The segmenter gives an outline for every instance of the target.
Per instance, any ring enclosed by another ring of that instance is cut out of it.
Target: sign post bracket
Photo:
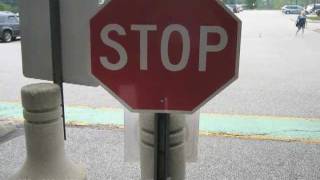
[[[65,118],[64,104],[63,85],[63,75],[62,58],[61,37],[61,33],[60,12],[60,7],[59,0],[49,0],[49,5],[50,23],[51,41],[52,57],[52,61],[53,81],[54,83],[60,86],[61,94],[61,98],[62,116],[63,122],[64,140],[66,140]]]
[[[168,113],[157,113],[155,114],[154,139],[154,180],[167,180],[170,176],[168,171],[169,167],[169,152],[170,143],[169,145],[170,127],[169,129],[170,121],[170,114]]]

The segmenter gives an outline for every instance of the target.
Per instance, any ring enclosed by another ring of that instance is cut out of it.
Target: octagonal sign
[[[107,4],[91,19],[90,26],[91,48],[91,67],[93,75],[100,81],[101,85],[131,110],[136,111],[169,112],[193,112],[237,78],[238,74],[238,62],[240,46],[241,21],[218,0],[113,0]]]

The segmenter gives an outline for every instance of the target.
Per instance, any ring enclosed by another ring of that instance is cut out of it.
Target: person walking
[[[302,10],[299,16],[298,15],[296,22],[296,26],[298,29],[296,32],[296,36],[300,30],[302,30],[302,34],[304,34],[304,31],[306,23],[306,13],[303,11]]]

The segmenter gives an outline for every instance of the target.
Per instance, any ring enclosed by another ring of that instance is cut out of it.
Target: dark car
[[[281,9],[283,13],[288,14],[301,14],[299,13],[305,9],[301,6],[297,5],[286,5],[281,8]]]
[[[306,11],[307,14],[310,14],[319,10],[320,8],[320,4],[311,4],[307,6]]]
[[[20,32],[19,19],[16,14],[9,12],[4,11],[0,11],[0,39],[5,42],[9,42],[16,39],[19,35],[20,37]]]

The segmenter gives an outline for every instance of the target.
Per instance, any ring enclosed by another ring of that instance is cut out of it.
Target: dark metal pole
[[[168,171],[169,167],[169,138],[170,132],[169,130],[170,114],[166,113],[156,113],[155,115],[155,119],[154,144],[154,180],[167,180],[170,176]]]
[[[65,119],[64,103],[63,84],[63,74],[61,47],[61,30],[60,25],[61,27],[60,20],[60,9],[59,0],[49,0],[50,21],[51,46],[52,52],[52,57],[53,77],[53,82],[58,85],[60,86],[61,92],[61,97],[62,115],[63,123],[64,135],[64,139],[66,140]]]

